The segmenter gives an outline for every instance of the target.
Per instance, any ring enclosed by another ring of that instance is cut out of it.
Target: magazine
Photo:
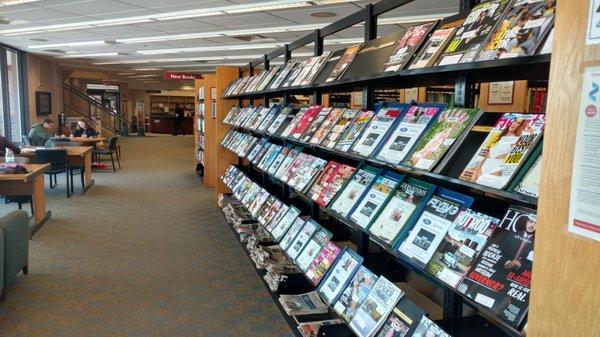
[[[541,153],[534,163],[527,172],[521,181],[518,185],[515,190],[518,193],[529,196],[534,198],[538,198],[539,194],[539,186],[541,170],[541,166],[542,158]]]
[[[331,112],[334,108],[322,108],[310,124],[310,125],[299,138],[300,141],[305,142],[309,141]]]
[[[556,8],[556,0],[516,0],[508,9],[506,15],[479,54],[477,60],[482,61],[533,55],[538,51],[548,33],[552,30]]]
[[[279,300],[280,303],[288,315],[295,315],[322,314],[328,312],[328,308],[326,304],[322,301],[316,291],[312,291],[307,293],[295,295],[280,295]]]
[[[285,138],[289,137],[292,133],[292,132],[296,127],[298,123],[303,117],[305,113],[310,109],[308,108],[301,108],[283,130],[279,136],[283,138]]]
[[[468,209],[465,209],[459,214],[450,227],[446,235],[426,267],[426,271],[439,279],[453,288],[455,288],[464,276],[479,253],[483,248],[488,239],[492,234],[500,220]]]
[[[302,271],[306,273],[308,268],[322,248],[329,242],[333,234],[324,228],[320,227],[314,234],[296,258],[295,263]]]
[[[281,201],[281,205],[274,215],[264,224],[264,228],[269,232],[272,234],[273,230],[287,213],[289,211],[289,207],[282,202]]]
[[[386,141],[376,157],[377,159],[394,164],[400,164],[411,150],[424,132],[437,117],[441,107],[431,106],[412,106],[404,116],[397,127],[391,131]]]
[[[293,224],[296,220],[300,214],[300,210],[293,206],[287,208],[287,212],[279,214],[285,214],[278,219],[277,217],[273,219],[272,223],[274,223],[271,233],[275,242],[280,242],[283,238],[284,235],[287,231]]]
[[[471,11],[440,58],[438,65],[444,65],[462,63],[468,63],[474,61],[481,48],[486,44],[496,24],[501,20],[506,9],[513,0],[492,0],[476,5]]]
[[[319,56],[315,56],[305,60],[301,70],[293,81],[289,86],[295,87],[301,85],[304,79],[308,77],[310,73],[313,68],[318,62],[320,57]]]
[[[527,312],[531,281],[531,274],[534,255],[534,244],[537,216],[534,210],[518,207],[510,206],[503,219],[479,255],[457,289],[466,296],[489,310],[511,326],[516,327],[520,325]]]
[[[321,226],[312,219],[307,220],[302,229],[291,244],[286,250],[286,253],[290,259],[295,260],[300,253],[306,245],[310,239],[317,231]]]
[[[293,109],[290,107],[285,107],[277,115],[273,121],[268,127],[265,131],[269,134],[276,134],[279,129],[283,124],[286,119]]]
[[[401,107],[397,108],[381,108],[373,118],[371,122],[364,131],[361,136],[352,147],[350,151],[361,156],[368,157],[374,154],[381,141],[385,138],[389,131],[392,130],[396,123],[402,116],[404,109]]]
[[[545,123],[545,115],[537,114],[517,114],[507,113],[502,116],[459,177],[459,179],[499,189],[504,188],[538,141],[543,131]]]
[[[435,30],[430,37],[425,43],[421,50],[414,59],[408,69],[412,69],[430,67],[435,63],[441,53],[446,47],[454,35],[456,28],[452,27],[450,28],[444,28]]]
[[[356,311],[366,298],[377,281],[378,277],[364,266],[360,266],[352,278],[352,280],[344,290],[338,300],[334,304],[333,308],[345,322],[350,322],[354,316]]]
[[[310,144],[317,145],[321,143],[329,132],[334,127],[338,120],[345,110],[344,108],[333,108],[329,113],[325,119],[325,120],[321,122],[316,130],[312,134],[308,141]]]
[[[272,124],[280,111],[281,111],[282,107],[280,104],[277,104],[272,107],[271,108],[263,120],[259,125],[257,129],[257,130],[261,132],[265,132],[268,127]]]
[[[352,176],[356,170],[356,168],[343,164],[338,163],[334,161],[330,161],[312,186],[308,192],[308,196],[319,205],[326,207],[329,203],[346,183]]]
[[[297,66],[297,62],[295,61],[290,61],[285,64],[285,66],[283,69],[277,76],[269,88],[272,89],[276,89],[280,87],[281,85],[286,79],[292,70],[293,68]]]
[[[356,312],[349,324],[351,329],[360,337],[370,337],[375,335],[375,334],[383,324],[385,320],[395,306],[403,295],[403,291],[382,276],[377,281],[372,290]]]
[[[295,159],[301,152],[301,148],[297,147],[293,147],[288,153],[279,166],[274,176],[275,177],[281,180],[282,180],[289,167]]]
[[[312,84],[315,79],[329,59],[331,52],[329,51],[324,51],[321,56],[319,56],[316,62],[306,77],[302,80],[301,84],[302,86],[306,86]]]
[[[302,167],[296,171],[297,178],[292,186],[295,190],[303,194],[305,191],[318,176],[323,169],[327,163],[327,161],[323,159],[317,157],[313,157],[313,160],[308,164]]]
[[[430,184],[411,178],[406,178],[400,184],[397,190],[395,191],[387,204],[373,222],[368,228],[369,233],[378,238],[390,246],[394,245],[396,238],[400,237],[407,229],[411,228],[414,223],[418,218],[423,208],[435,190],[435,185]]]
[[[259,109],[258,113],[249,120],[247,128],[252,130],[256,130],[267,115],[271,109],[268,107],[264,106]]]
[[[424,314],[419,323],[412,336],[417,337],[452,337],[445,332],[441,328],[428,318]]]
[[[358,139],[369,124],[374,115],[374,111],[368,110],[366,111],[360,111],[350,124],[346,127],[344,132],[339,137],[339,141],[334,145],[335,150],[345,152],[349,150]]]
[[[396,44],[394,50],[384,65],[385,67],[385,72],[394,72],[403,69],[420,46],[436,23],[433,22],[423,24],[414,26],[406,30],[404,35]]]
[[[331,149],[334,148],[338,141],[347,128],[353,121],[358,114],[359,110],[353,109],[345,109],[337,121],[328,133],[325,133],[325,137],[321,143],[323,147]]]
[[[367,188],[369,187],[378,175],[378,170],[371,167],[366,167],[358,170],[357,171],[349,182],[342,190],[339,194],[333,201],[330,207],[332,211],[337,213],[344,217],[348,216],[353,209],[355,205],[362,196]]]
[[[306,272],[306,276],[311,282],[313,286],[317,286],[333,264],[334,264],[337,258],[341,252],[341,249],[334,244],[334,243],[330,241],[325,244],[307,269]]]
[[[323,280],[323,281],[318,288],[317,291],[325,302],[330,305],[336,302],[342,294],[342,292],[348,285],[355,273],[359,268],[364,258],[349,248],[345,248],[342,252],[334,265],[330,269],[330,271]]]
[[[295,67],[294,67],[286,78],[284,82],[280,85],[280,88],[286,88],[290,87],[295,80],[303,70],[309,59],[300,61]]]
[[[295,173],[303,167],[306,167],[310,165],[312,161],[317,158],[302,152],[298,154],[298,155],[290,165],[281,179],[284,182],[293,187],[300,176]]]
[[[295,139],[300,139],[304,132],[308,129],[312,122],[316,119],[322,108],[320,105],[313,105],[305,111],[301,118],[297,122],[292,130],[288,136]]]
[[[455,108],[444,110],[435,122],[424,134],[415,147],[413,152],[409,154],[403,164],[406,166],[428,171],[432,169],[441,159],[456,141],[475,120],[478,115],[479,111],[475,109]]]
[[[416,328],[421,319],[425,314],[425,312],[406,297],[406,296],[401,298],[397,305],[394,308],[377,334],[376,337],[401,337],[418,336],[412,334]],[[422,335],[421,337],[427,337],[429,336]]]
[[[378,213],[379,209],[384,206],[386,202],[395,190],[399,183],[403,178],[403,176],[390,171],[384,171],[381,175],[377,177],[375,181],[365,193],[354,210],[350,215],[350,219],[364,229],[368,227],[372,220]]]
[[[325,81],[326,83],[335,81],[340,78],[352,62],[362,47],[362,44],[359,44],[348,47],[338,61]]]
[[[277,170],[288,154],[291,149],[292,149],[291,146],[286,146],[282,148],[281,149],[274,160],[273,161],[269,166],[267,170],[267,173],[272,176],[274,176]]]
[[[282,149],[282,146],[273,144],[269,150],[265,155],[259,164],[258,167],[260,169],[264,172],[266,172],[273,162],[275,160]]]
[[[299,330],[304,337],[317,337],[319,331],[322,326],[341,324],[343,322],[339,319],[333,319],[329,320],[300,323],[298,326]]]
[[[306,220],[300,217],[299,217],[294,220],[294,221],[292,225],[286,232],[280,242],[279,245],[284,251],[288,249],[298,234],[302,229],[303,228],[305,223],[306,223]]]

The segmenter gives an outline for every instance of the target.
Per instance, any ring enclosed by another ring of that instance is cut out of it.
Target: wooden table
[[[92,138],[86,137],[73,137],[71,138],[65,138],[65,140],[69,140],[69,141],[81,143],[85,145],[92,146],[102,142],[106,142],[108,138],[100,137],[96,137]]]
[[[29,228],[30,238],[40,228],[44,225],[47,220],[51,218],[51,212],[45,210],[44,173],[50,166],[49,164],[23,164],[30,173],[24,174],[0,174],[0,195],[9,196],[31,196],[33,205],[33,222]]]
[[[84,167],[84,182],[83,193],[84,193],[95,184],[92,178],[92,153],[94,148],[89,146],[71,146],[59,147],[61,146],[52,148],[59,148],[67,150],[68,160],[69,166],[76,167]],[[28,157],[31,161],[35,161],[35,151],[38,149],[47,149],[43,147],[29,147],[22,149],[20,156]]]

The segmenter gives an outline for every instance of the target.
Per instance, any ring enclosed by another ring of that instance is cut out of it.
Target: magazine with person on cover
[[[352,278],[349,284],[346,286],[338,300],[334,303],[333,308],[345,322],[350,322],[354,316],[355,312],[366,298],[377,281],[378,277],[366,267],[361,265]]]
[[[501,117],[459,177],[462,180],[503,190],[540,138],[545,125],[545,115],[539,114],[520,114],[506,113]]]
[[[505,17],[499,24],[488,42],[483,48],[476,60],[483,61],[524,56],[534,55],[538,50],[544,41],[544,39],[553,27],[556,8],[556,0],[516,0],[508,9]]]
[[[348,165],[338,163],[334,161],[330,161],[310,189],[308,195],[311,199],[321,206],[326,207],[329,203],[346,183],[352,176],[357,169]]]
[[[321,142],[321,146],[331,149],[334,148],[337,143],[347,128],[353,121],[358,114],[359,110],[355,109],[345,109],[339,118],[335,123],[329,132],[326,132],[324,138]]]
[[[368,157],[375,153],[380,144],[390,131],[393,130],[397,123],[400,121],[409,105],[405,104],[392,107],[382,107],[373,118],[360,137],[354,144],[350,150],[350,152],[366,157]]]
[[[437,250],[425,268],[427,272],[453,288],[455,288],[470,268],[474,260],[482,249],[500,221],[499,219],[468,209],[464,209],[453,222]]]
[[[435,122],[424,134],[415,147],[413,152],[408,155],[404,161],[403,165],[427,171],[431,170],[441,159],[461,135],[474,123],[476,118],[479,114],[479,110],[474,109],[456,108],[453,108],[443,111]]]
[[[370,337],[374,336],[390,313],[404,294],[404,292],[386,278],[381,275],[367,297],[358,309],[349,324],[351,329],[360,337]]]
[[[348,47],[338,61],[329,75],[325,81],[327,83],[332,82],[340,78],[354,59],[362,47],[362,44],[359,44]]]
[[[346,109],[342,108],[333,108],[322,123],[320,123],[317,129],[312,133],[312,137],[307,141],[311,144],[316,145],[320,144],[324,140],[326,136],[336,124],[340,117]]]
[[[457,28],[453,27],[441,28],[434,31],[425,43],[409,67],[409,69],[413,69],[429,67],[433,66],[433,65],[454,35]]]
[[[289,137],[296,139],[300,139],[304,132],[308,129],[312,122],[316,119],[320,112],[323,108],[319,105],[312,105],[304,112],[303,116],[299,119],[295,125],[294,129],[290,132]]]
[[[312,137],[317,130],[322,124],[334,108],[322,108],[317,114],[309,126],[299,138],[300,141],[304,142],[308,142]]]
[[[350,216],[350,219],[360,226],[362,228],[367,228],[373,219],[378,213],[379,209],[384,206],[386,202],[395,190],[399,183],[404,177],[404,176],[391,171],[384,171],[367,190],[363,195],[358,204]]]
[[[438,65],[443,65],[473,62],[481,49],[487,42],[493,30],[497,24],[503,17],[505,11],[512,0],[491,0],[476,5],[472,9],[460,28],[459,27],[454,37],[441,56]]]
[[[415,179],[408,177],[402,181],[386,205],[367,229],[371,235],[375,236],[388,245],[393,246],[397,238],[401,236],[406,230],[410,229],[419,216],[423,208],[433,193],[436,187],[434,185]]]
[[[511,206],[466,275],[457,289],[466,296],[487,309],[513,327],[518,327],[524,319],[528,309],[529,296],[531,288],[531,275],[534,256],[534,246],[537,217],[536,211],[526,208]]]
[[[445,109],[446,105],[437,106],[421,105],[419,106],[411,106],[402,119],[397,127],[390,132],[378,153],[376,157],[378,159],[393,164],[400,164],[413,148],[421,136],[438,116],[441,110]]]
[[[406,296],[401,298],[397,305],[394,308],[377,334],[376,337],[403,337],[416,336],[412,334],[417,327],[421,319],[425,314],[425,312],[406,297]]]
[[[342,250],[333,242],[329,241],[324,245],[310,265],[307,269],[305,275],[311,282],[313,286],[317,286],[328,271],[335,262]]]
[[[355,273],[361,265],[363,258],[351,249],[345,247],[334,265],[330,268],[330,272],[325,277],[319,286],[317,291],[325,302],[330,305],[336,302],[342,294],[342,291],[347,287]]]
[[[357,171],[347,184],[331,203],[330,209],[344,217],[348,216],[369,186],[370,187],[379,173],[379,170],[372,167],[367,166],[359,169]]]
[[[365,110],[359,112],[349,125],[346,127],[344,132],[340,135],[337,143],[335,144],[334,149],[340,151],[345,152],[349,150],[358,139],[369,124],[375,115],[374,111],[369,110]]]
[[[406,30],[404,35],[396,44],[394,50],[384,65],[385,67],[385,72],[394,72],[403,69],[410,60],[413,55],[419,48],[433,27],[435,26],[436,22],[430,22],[414,26]]]

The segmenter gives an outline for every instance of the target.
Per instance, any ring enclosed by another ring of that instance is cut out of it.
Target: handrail
[[[63,106],[68,109],[76,113],[82,117],[86,119],[89,119],[87,115],[82,112],[78,109],[66,103],[64,103]],[[104,123],[101,123],[101,128],[111,133],[116,134],[117,132],[118,131],[107,127]],[[88,120],[88,123],[90,123],[93,121]]]
[[[71,85],[67,83],[63,83],[63,89],[85,100],[99,110],[122,123],[129,129],[129,121],[124,118],[114,110],[110,109],[103,105],[101,101],[89,95],[81,89],[75,86]],[[111,132],[115,132],[118,130],[111,130]],[[72,107],[68,108],[76,110]],[[68,106],[67,103],[63,105]],[[77,112],[81,114],[78,110]]]

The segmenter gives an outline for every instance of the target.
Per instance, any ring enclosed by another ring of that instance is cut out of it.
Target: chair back
[[[22,164],[26,164],[29,163],[29,159],[25,157],[14,156],[14,163]],[[0,163],[6,163],[6,158],[4,157],[0,157]]]
[[[118,150],[117,149],[117,144],[119,137],[117,136],[113,136],[108,138],[108,146],[109,150],[114,151]]]
[[[67,158],[67,150],[58,148],[56,149],[40,149],[36,150],[36,163],[42,164],[47,162],[51,166],[50,170],[63,170],[67,169],[68,165]]]
[[[29,137],[26,135],[22,135],[22,142],[27,146],[31,146],[31,142]]]

